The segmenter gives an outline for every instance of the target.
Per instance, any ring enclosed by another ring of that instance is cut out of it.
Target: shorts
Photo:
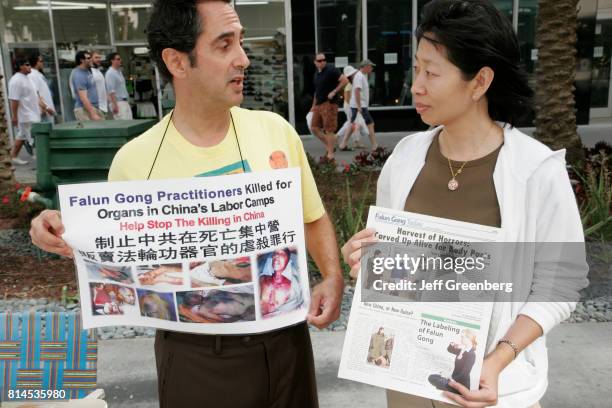
[[[243,335],[200,335],[157,330],[155,342],[155,354],[157,367],[159,402],[161,408],[201,406],[231,408],[318,408],[313,352],[307,324],[303,323],[261,334]]]
[[[131,108],[128,102],[119,100],[118,102],[117,100],[118,109],[118,113],[113,113],[112,110],[112,104],[111,106],[111,110],[110,110],[112,117],[112,119],[119,120],[132,120],[133,116]]]
[[[23,123],[18,123],[17,132],[14,139],[30,142],[28,143],[33,144],[33,141],[31,133],[32,123],[34,122],[21,122]]]
[[[74,110],[74,114],[77,121],[89,121],[91,120],[89,114],[85,109],[86,108],[75,108]],[[103,119],[107,118],[106,117],[105,113],[98,108],[94,106],[94,111]]]
[[[361,109],[361,113],[363,117],[366,124],[367,125],[373,124],[374,122],[372,117],[368,109],[363,107]],[[352,115],[351,116],[351,123],[353,123],[356,119],[358,113],[358,109],[356,108],[351,108]]]
[[[326,133],[335,133],[337,129],[337,122],[338,104],[328,101],[323,103],[315,106],[313,114],[312,125],[313,128],[323,129]]]

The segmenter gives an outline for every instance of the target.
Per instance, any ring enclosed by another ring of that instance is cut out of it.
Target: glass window
[[[150,3],[137,4],[133,3],[129,4],[113,3],[111,6],[112,20],[115,39],[116,42],[145,41],[146,39],[145,29],[149,21],[152,7]]]
[[[495,6],[502,14],[507,16],[512,23],[513,7],[513,0],[493,0],[492,2]]]
[[[294,90],[295,126],[300,134],[306,134],[309,132],[307,127],[305,118],[311,107],[313,98],[314,90],[313,78],[315,71],[315,67],[313,63],[313,59],[315,52],[315,11],[314,2],[310,1],[296,0],[292,0],[291,7],[292,30],[293,36],[293,50]]]
[[[235,5],[242,24],[246,31],[244,42],[244,48],[250,60],[251,66],[247,69],[244,87],[244,100],[242,106],[246,108],[273,111],[288,119],[288,100],[286,54],[286,41],[284,11],[284,4],[282,0],[248,3],[250,2],[237,0]]]
[[[106,3],[102,2],[73,1],[69,2],[52,2],[51,3],[56,41],[60,47],[67,46],[70,48],[91,48],[100,45],[110,45],[110,39]],[[71,5],[64,5],[67,3]]]
[[[154,118],[158,117],[158,100],[155,70],[151,60],[148,47],[140,46],[121,46],[116,48],[122,59],[122,72],[126,82],[126,86],[130,99],[130,103],[133,107],[134,118]],[[164,108],[163,97],[162,99],[162,108]]]
[[[511,22],[512,21],[513,9],[513,4],[514,0],[492,0],[492,2],[495,6],[503,15],[507,15]],[[423,6],[432,0],[418,0],[418,13],[419,19],[422,12]]]
[[[403,106],[412,104],[410,89],[412,78],[412,0],[368,0],[367,5],[368,58],[377,64],[369,79],[373,87],[370,103],[371,106]]]
[[[519,0],[519,6],[518,27],[517,31],[521,55],[521,60],[524,64],[529,77],[530,86],[534,89],[535,83],[535,67],[537,59],[537,51],[535,43],[536,31],[536,18],[538,9],[537,4],[537,0]]]
[[[592,75],[591,96],[591,108],[609,108],[609,103],[612,45],[612,19],[608,18],[601,18],[601,14],[597,19],[595,31]],[[605,17],[609,17],[609,13],[605,13]]]
[[[50,24],[48,5],[44,2],[33,0],[4,0],[0,3],[3,20],[2,23],[2,32],[5,43],[20,43],[52,39]]]
[[[328,61],[335,64],[338,69],[348,64],[355,64],[362,60],[362,44],[361,40],[362,32],[362,13],[361,0],[317,0],[317,7],[318,39],[318,52],[325,53]]]

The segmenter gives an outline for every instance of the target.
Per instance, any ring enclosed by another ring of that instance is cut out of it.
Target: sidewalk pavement
[[[549,357],[549,388],[541,403],[543,408],[599,408],[611,405],[609,399],[612,394],[612,331],[612,323],[576,323],[559,325],[548,335]],[[98,386],[104,389],[110,407],[148,408],[157,406],[157,389],[152,337],[138,339],[101,341],[99,347]],[[312,335],[321,408],[382,408],[386,406],[384,389],[336,378],[345,332],[326,332],[314,331]]]
[[[605,141],[612,146],[612,123],[607,123],[579,126],[578,130],[584,145],[589,148],[594,146],[599,141]],[[29,162],[27,165],[15,165],[15,176],[18,182],[22,183],[33,184],[36,182],[36,159],[29,156],[23,148],[18,157]],[[302,135],[301,137],[306,151],[317,160],[325,154],[325,149],[322,143],[312,135]],[[414,131],[406,131],[402,132],[396,132],[382,133],[378,134],[378,140],[380,145],[392,150],[397,143],[404,137],[409,134],[414,133]],[[354,158],[361,150],[356,150],[352,151],[336,151],[336,159],[338,163],[344,161],[350,164]],[[521,128],[520,130],[530,135],[532,135],[535,128]],[[362,137],[362,143],[369,147],[369,141]]]

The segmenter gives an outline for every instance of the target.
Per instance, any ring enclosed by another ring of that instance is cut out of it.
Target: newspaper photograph
[[[305,321],[310,299],[302,211],[300,170],[294,168],[263,172],[191,179],[75,184],[59,186],[60,207],[65,230],[62,237],[73,249],[77,272],[84,328],[120,325],[137,325],[184,332],[212,334],[248,334],[268,331]]]
[[[471,389],[478,389],[492,307],[492,303],[467,290],[460,290],[466,285],[474,285],[474,273],[494,273],[497,268],[493,246],[484,247],[490,253],[485,253],[478,243],[493,243],[499,239],[499,229],[480,225],[382,208],[372,206],[369,211],[367,227],[375,229],[378,242],[362,250],[361,272],[357,281],[340,363],[339,377],[427,398],[455,404],[443,395],[443,391],[457,392],[447,384],[451,378]],[[428,267],[435,261],[439,267],[434,270]]]

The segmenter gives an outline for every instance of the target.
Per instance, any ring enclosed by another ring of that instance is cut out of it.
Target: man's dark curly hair
[[[160,73],[166,80],[171,80],[172,76],[165,64],[162,57],[162,51],[167,48],[172,48],[189,54],[191,66],[195,66],[196,60],[194,50],[197,40],[204,28],[202,20],[197,10],[197,4],[204,1],[222,1],[229,4],[232,0],[156,0],[153,4],[152,13],[146,31],[152,60],[156,63]]]

